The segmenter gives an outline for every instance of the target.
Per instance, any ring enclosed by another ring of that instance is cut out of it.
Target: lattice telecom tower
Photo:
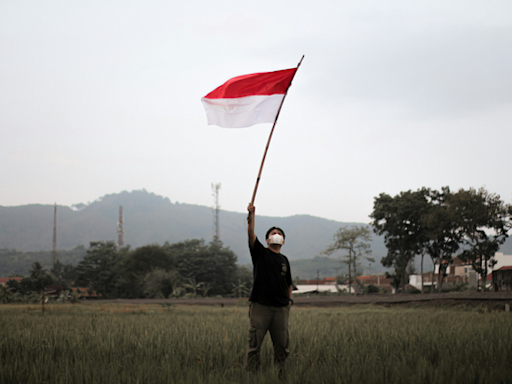
[[[56,260],[56,252],[57,232],[56,226],[57,220],[57,206],[55,202],[54,209],[54,218],[53,233],[53,237],[52,256],[52,272],[55,268]]]
[[[123,216],[123,207],[121,206],[119,207],[119,211],[118,230],[117,229],[118,237],[118,247],[123,247],[124,245],[124,230],[123,225],[124,221]]]
[[[217,184],[212,183],[211,185],[212,191],[212,195],[214,198],[214,232],[213,241],[215,242],[220,241],[220,228],[219,215],[220,211],[219,196],[219,191],[221,187],[221,183],[217,183]]]

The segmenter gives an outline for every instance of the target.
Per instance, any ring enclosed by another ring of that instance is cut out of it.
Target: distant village
[[[470,264],[465,263],[458,257],[453,258],[451,263],[441,277],[439,275],[438,265],[433,272],[416,275],[410,275],[406,291],[410,293],[426,293],[437,291],[437,284],[439,276],[445,288],[450,289],[458,285],[471,289],[477,287],[478,281],[482,287],[485,280],[486,290],[497,291],[512,291],[512,255],[508,255],[498,252],[491,261],[490,271],[485,278],[475,272]],[[298,280],[295,285],[297,289],[294,293],[317,295],[322,292],[359,294],[366,293],[397,293],[395,288],[392,284],[392,279],[384,275],[364,275],[355,277],[351,283],[346,279],[341,279],[334,277],[327,277],[318,280],[314,279]]]

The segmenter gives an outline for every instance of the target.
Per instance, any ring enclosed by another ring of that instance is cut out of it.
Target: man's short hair
[[[277,227],[273,226],[275,227],[272,227],[267,231],[266,236],[266,240],[268,239],[271,232],[276,229],[280,231],[283,237],[284,240],[285,238],[286,237],[284,232],[281,228]]]

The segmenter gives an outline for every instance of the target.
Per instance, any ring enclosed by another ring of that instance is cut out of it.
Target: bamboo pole
[[[260,167],[256,182],[251,200],[251,204],[254,204],[255,199],[261,176],[268,149],[280,112],[288,91],[297,72],[305,56],[303,55],[297,66],[297,69],[288,86],[285,93],[278,110],[267,142],[262,161]]]

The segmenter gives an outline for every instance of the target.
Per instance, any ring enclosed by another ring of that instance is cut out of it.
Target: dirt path
[[[462,292],[458,293],[422,294],[398,294],[396,295],[386,294],[348,296],[323,296],[299,297],[294,299],[295,306],[323,307],[346,306],[362,304],[368,304],[388,306],[400,305],[413,306],[457,306],[461,305],[472,306],[482,306],[494,309],[500,309],[504,310],[506,304],[512,307],[512,292]],[[128,299],[106,300],[90,300],[83,302],[87,304],[100,303],[139,304],[158,304],[191,305],[227,306],[244,305],[246,299],[228,298],[200,298],[196,299]]]

